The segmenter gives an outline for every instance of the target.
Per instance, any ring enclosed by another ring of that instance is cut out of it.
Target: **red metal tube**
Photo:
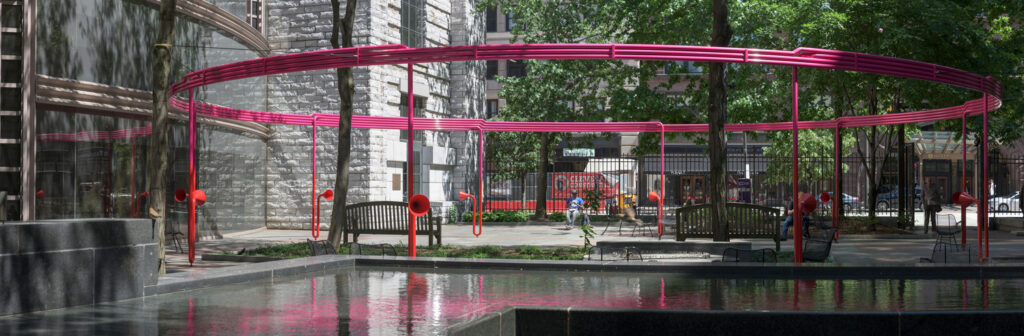
[[[408,184],[407,196],[410,202],[414,193],[414,151],[413,147],[414,139],[414,106],[413,81],[413,63],[407,63],[407,106],[408,118],[407,135],[407,174]],[[416,216],[410,212],[408,234],[408,257],[416,257]]]
[[[798,137],[798,124],[799,120],[798,97],[798,71],[795,65],[792,69],[792,131],[793,155],[792,159],[793,187],[793,196],[794,240],[794,263],[802,263],[802,215],[799,197],[799,188]]]

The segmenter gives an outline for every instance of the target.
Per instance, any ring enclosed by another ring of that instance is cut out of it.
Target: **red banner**
[[[552,173],[552,199],[567,199],[571,197],[571,191],[575,189],[578,193],[578,197],[584,198],[584,190],[592,190],[596,187],[600,189],[602,194],[606,198],[610,198],[619,194],[619,183],[611,181],[600,173],[580,173]]]

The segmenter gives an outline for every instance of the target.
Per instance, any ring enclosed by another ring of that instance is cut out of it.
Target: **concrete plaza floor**
[[[443,244],[456,246],[479,246],[483,245],[510,246],[530,245],[548,247],[583,246],[582,232],[578,229],[564,230],[564,223],[551,222],[513,225],[505,224],[485,224],[482,235],[475,237],[469,224],[450,224],[443,227]],[[844,235],[833,246],[832,255],[835,262],[845,264],[912,263],[923,257],[929,257],[935,241],[934,235],[924,235],[922,227],[918,224],[913,235],[894,236]],[[210,253],[231,252],[263,246],[291,242],[302,242],[312,238],[309,230],[271,230],[261,229],[227,236],[223,239],[201,241],[197,244],[196,263],[189,267],[187,260],[187,246],[183,246],[183,253],[176,250],[171,242],[167,245],[168,272],[190,271],[234,265],[239,263],[201,260],[201,255]],[[990,231],[990,256],[998,260],[1006,258],[1024,260],[1024,237],[1018,237],[1002,231]],[[598,235],[591,241],[658,241],[657,237],[639,234],[632,236],[632,228],[625,227],[619,233],[614,222],[606,234],[601,235],[606,223],[595,223]],[[393,244],[406,244],[406,235],[374,235],[364,234],[359,237],[359,243],[370,244],[386,243]],[[967,236],[968,245],[977,246],[976,218],[969,214]],[[774,241],[766,239],[736,239],[732,241],[751,241],[753,248],[774,248]],[[674,224],[668,222],[663,240],[674,241],[674,232],[668,229]],[[794,239],[782,243],[782,251],[793,251]],[[424,246],[428,241],[426,236],[417,236],[417,245]],[[324,230],[318,239],[326,239],[328,233]],[[917,223],[923,223],[923,214],[919,214]],[[942,214],[953,213],[952,209],[945,209]],[[959,219],[959,210],[955,215]],[[696,241],[708,239],[690,239]]]

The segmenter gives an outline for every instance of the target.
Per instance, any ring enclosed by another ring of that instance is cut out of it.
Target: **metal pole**
[[[665,196],[664,192],[665,178],[664,163],[665,165],[665,131],[664,124],[659,122],[661,129],[660,135],[661,139],[660,144],[660,190],[659,188],[660,197],[657,205],[658,207],[658,235],[660,239],[663,234],[663,205]]]
[[[312,195],[311,202],[312,214],[311,219],[312,237],[317,240],[319,233],[318,209],[317,190],[317,159],[317,116],[314,114],[312,118],[312,176]]]
[[[414,105],[413,82],[413,63],[407,63],[407,107],[408,114],[407,141],[407,166],[408,186],[407,197],[408,201],[412,201],[414,181],[414,151],[413,147],[414,137],[414,127],[413,123],[414,119]],[[412,257],[416,257],[416,217],[410,211],[408,234],[408,256]]]
[[[962,119],[962,160],[961,193],[966,193],[966,172],[967,160],[966,125],[966,111],[963,112]],[[966,247],[966,206],[961,206],[961,245]]]
[[[792,141],[793,145],[792,150],[793,195],[794,240],[794,263],[802,263],[802,213],[800,207],[800,200],[798,199],[799,191],[799,178],[798,174],[799,170],[798,157],[798,123],[799,119],[798,104],[798,81],[797,83],[798,68],[794,66],[792,69],[792,123],[793,127],[792,134]]]
[[[837,119],[834,138],[834,174],[835,182],[832,203],[833,226],[837,229],[833,238],[833,239],[838,240],[839,232],[838,233],[840,215],[838,214],[842,211],[844,204],[843,197],[840,188],[841,159],[840,138],[841,136],[839,123]]]
[[[188,232],[189,254],[189,261],[190,265],[194,264],[195,256],[196,226],[196,203],[195,199],[196,181],[195,160],[196,138],[196,111],[194,107],[193,94],[193,90],[189,89],[189,101],[188,105],[189,113],[189,128],[188,139],[189,143],[188,148],[189,169],[188,174],[189,174],[187,204],[188,210]],[[153,182],[158,184],[158,181]]]
[[[483,161],[484,157],[484,148],[483,144],[484,138],[484,132],[482,128],[479,130],[478,153],[478,171],[479,169],[478,192],[479,197],[476,200],[476,214],[479,218],[479,232],[474,232],[477,237],[482,233],[482,214],[484,179],[484,165]],[[477,221],[476,217],[473,221]]]
[[[983,95],[984,104],[983,117],[983,135],[982,139],[983,149],[983,180],[988,183],[989,160],[987,140],[988,136],[988,121],[987,117],[988,113],[988,96],[986,92]],[[983,196],[984,206],[983,210],[984,216],[983,220],[984,224],[984,257],[989,258],[989,205],[988,200],[990,196],[988,192],[990,188],[987,184]]]

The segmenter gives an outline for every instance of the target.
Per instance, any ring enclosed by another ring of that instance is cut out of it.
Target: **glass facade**
[[[37,120],[36,186],[43,194],[37,198],[37,219],[85,218],[117,218],[146,217],[150,205],[147,190],[150,165],[148,161],[150,126],[149,120],[125,118],[41,108]],[[265,171],[266,153],[264,140],[235,131],[209,125],[199,124],[197,163],[197,183],[207,194],[208,202],[199,209],[199,222],[202,229],[211,230],[213,234],[263,227],[265,219]],[[167,195],[170,225],[185,226],[186,210],[184,203],[176,203],[173,198],[174,190],[188,187],[187,124],[183,121],[173,121],[170,132]]]
[[[158,7],[141,0],[98,0],[92,1],[40,0],[37,19],[38,38],[37,57],[37,74],[142,90],[152,90],[152,46],[156,37]],[[260,57],[259,53],[226,34],[185,15],[178,15],[175,27],[175,42],[171,78],[176,81],[191,71]],[[265,79],[251,78],[205,87],[196,92],[197,99],[216,104],[247,109],[264,109],[266,102]],[[242,14],[244,18],[245,3],[241,3]]]
[[[38,104],[36,121],[36,188],[40,193],[36,200],[36,217],[40,219],[148,217],[149,202],[148,191],[150,117],[87,108]],[[115,87],[151,91],[152,47],[155,39],[158,7],[143,0],[39,0],[37,20],[38,35],[37,70],[39,75],[107,85],[116,91]],[[266,227],[266,141],[260,137],[232,129],[199,123],[196,183],[207,193],[207,203],[197,209],[200,236],[218,236],[226,232]],[[189,71],[260,57],[259,53],[225,33],[184,15],[179,15],[176,24],[171,81],[179,80]],[[170,129],[167,191],[169,231],[185,231],[186,211],[184,204],[173,201],[174,189],[188,188],[187,125],[183,120],[172,120]],[[253,78],[211,85],[196,91],[196,100],[219,105],[256,110],[267,110],[265,78]],[[218,0],[211,3],[245,21],[249,0]],[[15,77],[2,69],[13,60],[1,59],[0,79]],[[6,125],[0,125],[0,136],[9,133]],[[0,184],[8,176],[0,175]]]

